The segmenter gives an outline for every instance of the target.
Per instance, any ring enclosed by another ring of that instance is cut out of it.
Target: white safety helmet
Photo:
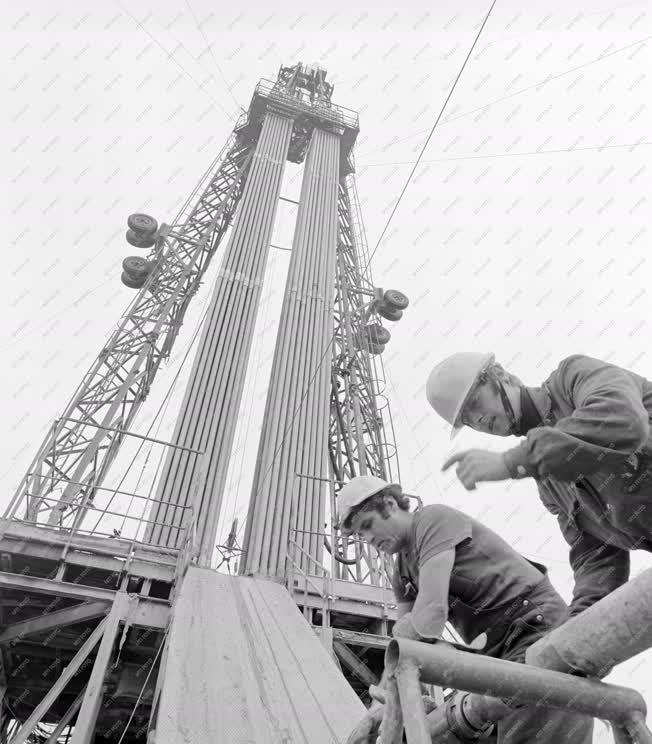
[[[495,355],[491,353],[469,352],[460,352],[450,356],[435,366],[428,378],[426,386],[426,393],[428,401],[433,409],[451,425],[451,440],[463,427],[460,418],[461,412],[476,384],[479,377],[495,361]]]
[[[339,525],[341,532],[345,535],[350,534],[343,525],[354,508],[369,498],[391,485],[382,479],[374,476],[356,476],[352,480],[345,484],[339,493],[337,498],[339,518]]]

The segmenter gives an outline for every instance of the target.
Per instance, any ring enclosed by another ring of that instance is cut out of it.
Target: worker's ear
[[[393,496],[384,495],[384,500],[386,508],[391,512],[394,512],[398,507],[396,502]]]

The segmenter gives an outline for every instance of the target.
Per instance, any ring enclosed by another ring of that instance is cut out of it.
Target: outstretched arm
[[[415,602],[399,602],[399,618],[395,624],[392,633],[393,637],[408,638],[414,640],[431,640],[442,636],[448,614],[448,595],[451,573],[455,558],[455,548],[443,551],[428,559],[419,569],[419,591]],[[381,703],[374,703],[347,739],[347,744],[373,744],[376,740],[379,725],[382,719],[384,707]],[[378,687],[385,687],[386,676],[384,672]]]
[[[448,617],[448,595],[451,575],[455,558],[455,548],[443,551],[428,559],[419,569],[419,592],[411,610],[402,616],[394,626],[393,633],[394,637],[402,637],[424,641],[433,640],[441,637]]]

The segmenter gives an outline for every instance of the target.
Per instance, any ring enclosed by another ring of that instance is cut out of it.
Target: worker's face
[[[507,415],[499,392],[496,386],[489,381],[478,384],[462,410],[461,421],[474,430],[500,436],[510,436],[510,421]]]
[[[352,517],[350,531],[364,541],[369,543],[379,550],[391,554],[397,553],[401,548],[405,540],[405,526],[399,514],[400,510],[393,499],[386,499],[386,517],[376,510],[359,511]]]

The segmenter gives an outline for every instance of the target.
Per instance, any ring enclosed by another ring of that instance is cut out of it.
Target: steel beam
[[[68,725],[80,707],[85,693],[85,688],[71,704],[47,740],[46,744],[58,744],[63,731]]]
[[[320,480],[327,476],[328,403],[333,315],[332,306],[337,238],[337,196],[339,169],[340,138],[335,134],[316,128],[312,134],[305,165],[289,269],[276,343],[243,545],[245,555],[241,563],[241,573],[281,577],[285,575],[287,547],[292,529],[297,528],[296,541],[302,549],[299,560],[301,570],[312,572],[322,563],[322,531],[325,512],[325,489]],[[296,478],[296,472],[308,473],[313,478]]]
[[[365,341],[365,324],[382,322],[372,304],[375,290],[369,270],[366,241],[354,179],[352,175],[340,182],[338,198],[338,242],[334,321],[329,451],[333,482],[331,493],[332,548],[348,557],[349,541],[343,539],[341,549],[334,525],[337,512],[337,495],[345,482],[358,475],[371,474],[390,481],[401,481],[393,435],[391,412],[382,395],[385,382],[381,355],[371,356]],[[354,557],[357,563],[353,569],[333,561],[333,573],[360,582],[382,583],[384,573],[392,567],[391,559],[378,555],[373,549],[354,543]]]
[[[362,647],[386,650],[391,638],[387,636],[377,635],[368,633],[346,630],[338,628],[333,628],[332,631],[334,641],[339,641],[348,645],[362,646]]]
[[[104,682],[111,657],[120,622],[124,620],[129,611],[129,605],[136,598],[123,592],[117,592],[107,619],[103,634],[84,695],[80,710],[75,723],[71,744],[91,744],[94,736],[97,717],[102,700],[104,688]]]
[[[43,525],[32,525],[19,520],[0,518],[0,539],[5,540],[24,540],[26,546],[35,542],[57,546],[64,546],[102,555],[121,557],[133,557],[145,561],[160,562],[174,565],[178,550],[133,541],[129,539],[117,537],[108,539],[104,536],[77,534],[71,542],[68,534],[57,529]]]
[[[70,625],[100,617],[106,614],[110,606],[109,602],[101,601],[92,601],[90,602],[83,602],[75,606],[43,614],[7,625],[0,633],[0,644],[5,644],[23,637],[43,632],[61,626]]]
[[[343,643],[339,641],[333,641],[333,647],[335,652],[344,665],[363,682],[368,686],[374,685],[378,685],[378,678],[364,663],[360,658]]]
[[[67,553],[65,561],[66,565],[87,568],[92,568],[111,573],[118,577],[124,574],[148,580],[162,581],[171,584],[174,580],[174,564],[140,560],[136,558],[124,559],[112,557],[107,549],[106,554],[96,553],[88,553],[78,548],[74,548]],[[58,562],[61,556],[61,548],[52,545],[40,544],[30,544],[24,547],[17,541],[1,540],[0,544],[4,550],[23,557],[38,558]]]
[[[164,503],[153,508],[150,518],[167,526],[149,526],[146,541],[180,548],[185,514],[184,508],[191,505],[192,493],[197,491],[192,516],[196,527],[202,563],[209,562],[215,547],[215,537],[255,323],[293,122],[291,118],[268,111],[265,116],[236,219],[216,281],[173,439],[174,444],[205,451],[201,463],[190,454],[175,449],[168,453],[160,480],[157,496]]]
[[[21,590],[28,593],[44,594],[80,600],[97,600],[112,603],[116,594],[114,590],[55,580],[0,572],[0,589],[13,590]],[[138,606],[134,609],[131,621],[133,626],[137,627],[158,628],[166,628],[169,617],[170,607],[168,601],[137,595],[138,599]]]
[[[57,681],[11,740],[11,744],[25,744],[36,725],[42,718],[72,678],[77,672],[92,650],[100,640],[104,632],[108,618],[104,618],[91,634],[71,661],[66,667]]]

